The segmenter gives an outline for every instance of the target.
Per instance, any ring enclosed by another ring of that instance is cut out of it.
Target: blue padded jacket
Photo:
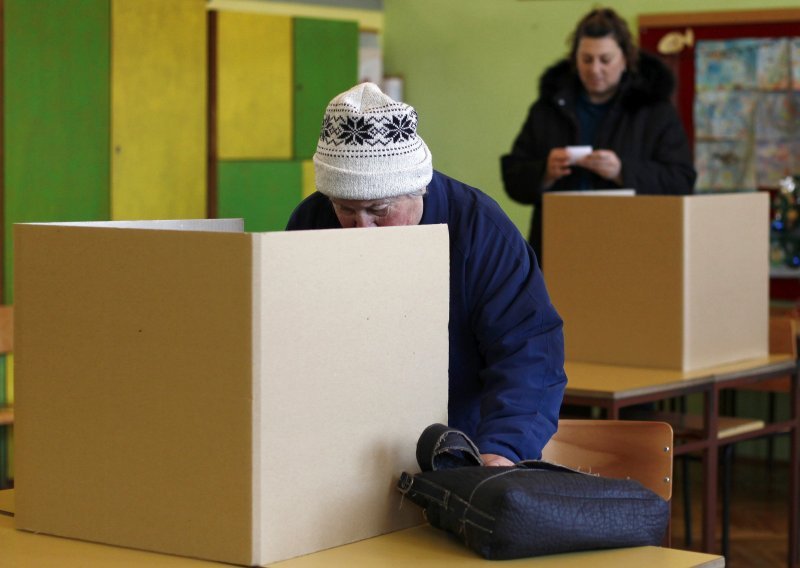
[[[448,224],[450,244],[449,398],[448,408],[449,425],[465,432],[478,446],[481,452],[502,455],[514,461],[540,458],[542,449],[555,431],[566,382],[562,322],[551,302],[532,249],[496,202],[480,191],[435,171],[425,194],[421,224]],[[341,228],[328,198],[315,192],[302,202],[292,214],[286,230]]]

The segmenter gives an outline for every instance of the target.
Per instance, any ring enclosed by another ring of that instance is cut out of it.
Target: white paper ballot
[[[569,163],[573,164],[582,158],[590,154],[593,150],[592,146],[586,145],[582,146],[567,146],[566,148],[569,158]]]

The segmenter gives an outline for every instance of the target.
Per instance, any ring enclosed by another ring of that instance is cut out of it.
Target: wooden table
[[[700,438],[675,447],[674,456],[696,451],[702,454],[704,493],[702,538],[704,551],[711,553],[717,551],[715,543],[719,441],[718,435],[719,399],[721,390],[740,386],[787,375],[791,376],[791,411],[789,420],[770,423],[761,428],[726,438],[726,444],[780,432],[788,432],[791,437],[788,565],[793,568],[798,562],[798,477],[800,473],[800,402],[796,361],[787,355],[773,355],[766,358],[740,362],[688,372],[664,369],[639,368],[574,362],[568,362],[565,366],[568,382],[564,400],[565,404],[604,408],[607,418],[617,419],[622,408],[648,402],[655,402],[699,392],[703,397],[704,429]]]
[[[92,568],[145,567],[152,568],[220,568],[223,564],[212,562],[159,554],[19,531],[13,529],[13,489],[0,492],[0,564],[21,568]],[[377,566],[427,568],[439,568],[481,566],[498,566],[497,562],[482,559],[445,532],[424,525],[273,564],[277,568],[315,568],[323,566],[327,568],[371,568]],[[523,568],[637,568],[644,566],[655,568],[723,567],[725,563],[721,556],[649,546],[643,547],[573,553],[503,562],[502,565]]]

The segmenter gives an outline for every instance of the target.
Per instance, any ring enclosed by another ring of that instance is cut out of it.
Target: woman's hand
[[[603,178],[614,182],[618,185],[622,185],[621,171],[622,165],[620,160],[614,151],[610,150],[596,150],[577,161],[575,164],[593,172]]]
[[[484,466],[512,466],[515,464],[507,458],[496,454],[481,454]]]
[[[559,179],[571,173],[569,156],[566,148],[555,148],[551,149],[547,159],[547,165],[545,175],[542,184],[543,189],[548,189]]]

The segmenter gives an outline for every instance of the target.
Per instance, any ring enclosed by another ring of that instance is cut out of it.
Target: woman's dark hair
[[[574,68],[576,64],[576,55],[580,39],[584,37],[597,38],[612,36],[618,44],[625,56],[628,69],[635,72],[638,61],[638,49],[634,42],[626,22],[612,8],[598,8],[591,11],[579,21],[575,30],[568,40],[570,47],[569,59]]]

